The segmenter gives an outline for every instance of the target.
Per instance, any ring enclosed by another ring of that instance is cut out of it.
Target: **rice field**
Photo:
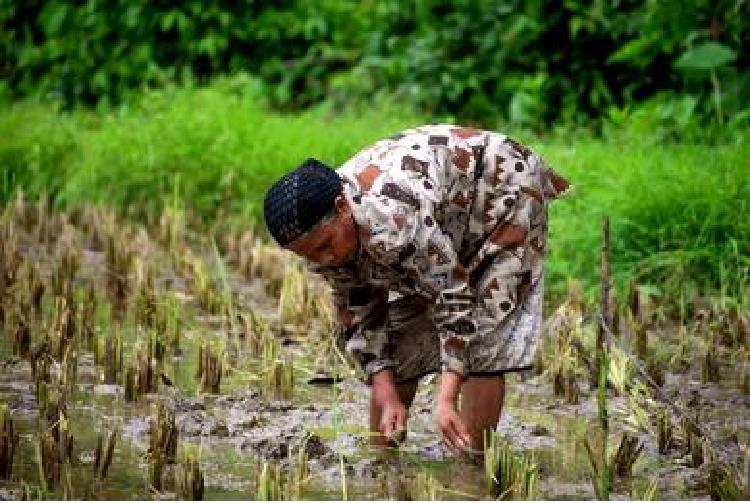
[[[591,292],[573,277],[556,301],[549,301],[544,337],[533,372],[512,379],[497,434],[488,435],[484,457],[453,455],[443,447],[433,425],[431,396],[436,386],[434,377],[424,378],[410,413],[409,435],[399,450],[373,451],[368,446],[366,388],[335,343],[330,294],[320,279],[307,274],[295,257],[267,243],[253,225],[195,227],[181,205],[171,204],[144,224],[123,217],[111,207],[87,203],[66,210],[18,196],[3,207],[0,228],[0,496],[5,498],[64,499],[512,499],[541,498],[733,499],[750,498],[750,317],[748,283],[732,282],[733,291],[709,295],[686,289],[670,299],[641,284],[637,275],[614,282],[617,263],[616,233],[596,222],[596,276],[600,285]]]

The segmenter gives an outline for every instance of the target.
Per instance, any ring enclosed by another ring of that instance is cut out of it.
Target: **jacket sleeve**
[[[388,291],[329,268],[313,267],[313,272],[321,273],[331,287],[336,321],[335,339],[339,349],[353,359],[355,364],[365,373],[368,379],[376,372],[395,365],[390,354],[385,329]]]

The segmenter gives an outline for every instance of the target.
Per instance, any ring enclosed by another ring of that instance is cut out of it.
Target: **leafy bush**
[[[150,92],[115,112],[99,113],[81,111],[60,113],[54,108],[26,102],[0,107],[0,172],[4,173],[1,198],[7,202],[18,188],[33,197],[48,193],[59,206],[73,207],[84,201],[103,202],[140,219],[153,218],[176,191],[184,201],[184,205],[207,222],[230,219],[243,226],[257,218],[264,191],[277,177],[311,155],[336,167],[361,148],[404,127],[426,122],[425,117],[410,113],[396,101],[382,101],[372,108],[352,109],[341,116],[324,107],[291,116],[267,112],[257,80],[238,76],[198,88],[169,88]],[[655,127],[642,127],[643,118],[624,113],[621,126],[605,129],[604,138],[595,138],[588,130],[561,130],[542,138],[519,130],[512,131],[545,156],[575,187],[572,196],[550,205],[550,258],[547,271],[551,293],[563,294],[568,276],[581,277],[592,290],[597,286],[601,215],[611,216],[614,269],[621,282],[632,273],[665,289],[689,283],[700,289],[724,284],[736,289],[750,269],[750,174],[746,160],[750,157],[748,137],[725,138],[714,145],[670,141],[670,133],[654,134]]]
[[[750,115],[750,65],[749,36],[750,3],[743,0],[618,0],[614,1],[552,0],[421,0],[417,2],[337,0],[313,0],[243,3],[190,1],[173,3],[138,0],[99,2],[0,0],[0,74],[15,95],[42,94],[70,103],[105,104],[120,101],[131,90],[173,82],[206,81],[210,76],[244,71],[260,76],[271,103],[282,109],[299,109],[329,98],[339,105],[381,94],[396,94],[434,117],[497,127],[501,121],[536,127],[555,121],[579,122],[605,114],[611,107],[624,108],[664,91],[684,92],[695,99],[694,115],[720,121],[739,116],[744,123]]]

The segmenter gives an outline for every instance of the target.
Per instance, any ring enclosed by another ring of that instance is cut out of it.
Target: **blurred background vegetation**
[[[0,0],[0,199],[8,201],[21,189],[30,198],[47,197],[62,208],[93,200],[118,207],[135,218],[152,220],[178,193],[197,223],[257,221],[263,191],[277,176],[311,155],[337,166],[368,143],[405,127],[432,121],[464,123],[507,132],[529,143],[577,185],[574,196],[552,206],[551,291],[563,291],[566,277],[576,276],[595,286],[600,215],[613,216],[615,265],[622,278],[637,273],[656,288],[719,288],[740,296],[750,269],[750,149],[747,144],[750,121],[750,3],[746,0],[453,0],[311,0],[263,2],[126,0]]]

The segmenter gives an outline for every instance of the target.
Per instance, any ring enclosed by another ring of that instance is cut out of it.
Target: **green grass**
[[[146,92],[138,100],[108,114],[80,110],[64,114],[47,105],[21,102],[0,107],[0,199],[8,201],[19,187],[32,197],[50,193],[58,206],[73,206],[85,199],[114,206],[136,218],[154,217],[178,190],[191,212],[209,222],[219,214],[242,223],[257,221],[264,191],[277,177],[311,155],[338,166],[359,149],[402,128],[430,121],[390,101],[336,113],[324,107],[293,116],[268,113],[251,78],[224,79],[204,88],[177,88]],[[526,140],[577,187],[571,197],[551,205],[549,286],[554,295],[563,292],[567,276],[581,277],[593,295],[598,276],[600,217],[605,214],[612,216],[613,267],[621,285],[630,274],[643,274],[645,281],[671,294],[684,286],[721,288],[738,298],[750,267],[750,147],[743,140],[714,145],[660,140],[661,136],[643,133],[642,123],[639,130],[609,127],[603,139],[587,133],[564,131],[542,138],[518,131],[505,131]],[[747,131],[733,137],[748,138]]]

